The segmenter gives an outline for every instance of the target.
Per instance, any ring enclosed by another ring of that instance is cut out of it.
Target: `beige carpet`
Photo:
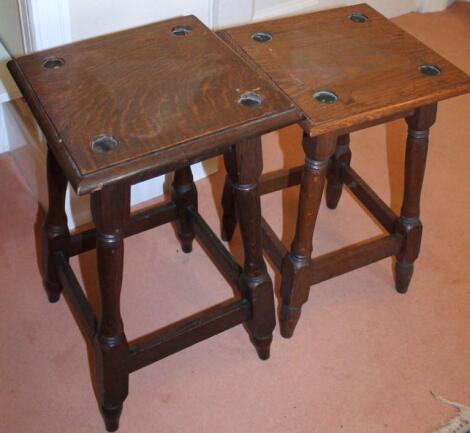
[[[283,340],[276,328],[270,361],[259,362],[243,328],[238,327],[132,374],[121,425],[120,433],[387,433],[424,433],[433,431],[457,414],[454,409],[435,400],[430,392],[470,405],[470,287],[467,267],[470,261],[469,236],[470,95],[441,103],[436,126],[432,130],[428,167],[422,199],[422,218],[425,228],[422,250],[408,296],[394,292],[390,259],[314,286],[293,340]],[[38,217],[37,206],[24,187],[8,154],[0,157],[0,433],[79,433],[104,431],[91,386],[86,347],[64,300],[50,306],[43,292],[37,266],[34,227]],[[129,339],[133,338],[231,296],[231,291],[197,244],[192,255],[182,255],[170,225],[126,240],[126,263],[123,293],[123,314]],[[403,122],[397,122],[352,134],[353,165],[396,210],[400,205],[405,129]],[[410,14],[397,19],[397,23],[462,68],[470,73],[470,4],[458,3],[446,12],[426,15]],[[317,254],[378,234],[379,229],[348,194],[344,194],[337,211],[330,211],[323,204],[313,243]],[[293,127],[265,137],[265,169],[300,164],[299,128]],[[292,234],[298,192],[296,188],[283,193],[276,193],[263,198],[264,215],[288,244]],[[223,177],[221,173],[198,183],[201,207],[209,223],[218,230],[217,208]],[[76,270],[87,269],[83,277],[91,298],[96,300],[93,253],[72,262]],[[230,247],[240,257],[239,235]]]

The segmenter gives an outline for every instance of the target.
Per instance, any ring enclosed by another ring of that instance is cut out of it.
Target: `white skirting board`
[[[347,0],[264,0],[255,2],[253,21],[260,21],[285,16],[295,15],[315,11],[362,3],[365,1]],[[396,1],[386,0],[367,0],[367,3],[389,18],[411,12],[433,12],[442,11],[452,4],[456,0],[400,0]]]
[[[10,152],[21,172],[22,177],[28,186],[32,194],[45,210],[48,206],[46,176],[46,144],[43,136],[31,115],[23,99],[17,99],[0,105],[3,113],[4,125],[9,125],[6,129],[7,139],[10,144]],[[91,221],[88,196],[77,196],[70,187],[67,192],[66,203],[66,211],[70,228],[72,229]],[[166,176],[161,176],[132,186],[131,195],[131,202],[133,206],[163,195],[166,182]],[[201,163],[192,165],[193,176],[196,181],[218,171],[218,159],[214,158]],[[2,133],[1,112],[0,114],[0,138]]]

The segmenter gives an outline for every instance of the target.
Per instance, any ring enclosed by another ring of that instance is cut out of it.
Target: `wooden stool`
[[[263,77],[194,17],[189,16],[76,43],[23,57],[8,64],[9,68],[47,138],[49,207],[45,224],[44,247],[44,284],[51,302],[56,302],[64,292],[94,353],[94,383],[98,400],[108,432],[117,429],[124,401],[128,393],[128,377],[130,373],[191,345],[244,322],[261,359],[268,359],[275,319],[272,285],[262,256],[260,203],[257,183],[261,172],[260,135],[298,121],[300,117],[293,103],[268,80]],[[120,311],[120,296],[123,268],[124,238],[171,221],[176,221],[178,237],[185,252],[191,251],[193,237],[197,237],[231,285],[240,291],[240,296],[132,342],[127,341]],[[242,269],[197,212],[197,194],[189,165],[224,152],[230,156],[230,180],[234,190],[244,245],[245,261]],[[135,214],[130,213],[130,185],[175,170],[170,202]],[[69,258],[93,248],[97,250],[101,311],[97,320],[69,264]],[[69,181],[78,194],[91,194],[91,209],[96,228],[73,235],[69,233],[64,206],[66,188]]]
[[[262,195],[300,183],[299,204],[295,236],[289,252],[266,222],[262,222],[265,250],[282,275],[281,290],[282,304],[280,314],[281,332],[284,337],[291,337],[301,313],[301,307],[307,300],[312,285],[390,256],[396,256],[395,273],[397,291],[403,294],[407,291],[420,246],[422,227],[419,217],[419,202],[425,167],[429,130],[436,118],[437,101],[470,91],[470,77],[396,26],[369,6],[363,4],[235,28],[219,33],[224,39],[248,59],[252,59],[295,103],[306,117],[301,123],[304,130],[303,145],[306,160],[303,166],[262,176],[260,187]],[[394,213],[350,166],[349,132],[404,117],[409,127],[406,152],[404,197],[400,217]],[[312,259],[312,238],[326,178],[326,195],[328,208],[336,208],[344,183],[389,234],[380,238],[347,247]],[[223,237],[230,240],[236,221],[232,203],[232,189],[227,181],[223,199]],[[227,170],[231,171],[230,160],[226,159]]]

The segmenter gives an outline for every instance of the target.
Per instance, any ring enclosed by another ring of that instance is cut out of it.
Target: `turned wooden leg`
[[[223,211],[221,231],[221,238],[225,241],[230,241],[236,228],[237,220],[234,189],[228,173],[225,178],[222,200],[222,207]],[[233,161],[229,152],[224,155],[224,161],[227,173],[232,172],[236,169],[233,166]]]
[[[419,254],[422,234],[422,225],[419,218],[420,212],[420,198],[424,176],[428,144],[429,130],[436,120],[437,104],[433,104],[417,109],[414,115],[406,119],[408,126],[408,134],[406,150],[404,190],[404,196],[400,216],[397,222],[396,230],[404,236],[404,241],[402,249],[396,258],[395,271],[395,278],[396,290],[400,293],[407,293],[413,271],[413,265]]]
[[[344,180],[343,171],[343,167],[350,165],[351,158],[350,141],[349,133],[338,137],[336,148],[334,155],[331,157],[327,175],[326,196],[326,201],[328,208],[335,209],[337,206],[342,193]]]
[[[330,134],[312,138],[304,133],[303,146],[306,155],[300,189],[299,204],[295,235],[290,252],[284,259],[281,270],[281,294],[282,302],[280,316],[281,336],[288,338],[292,336],[301,312],[301,307],[308,299],[310,284],[308,278],[308,269],[311,264],[312,242],[313,234],[319,208],[323,191],[328,162],[336,147],[336,135]]]
[[[260,358],[264,360],[269,358],[272,335],[275,325],[275,313],[273,287],[263,258],[261,224],[261,209],[258,182],[262,169],[261,138],[257,137],[240,143],[232,147],[226,157],[230,159],[229,170],[229,176],[234,189],[236,206],[243,243],[244,251],[244,266],[240,278],[239,285],[245,297],[249,299],[252,305],[253,317],[247,324],[253,342]]]
[[[43,276],[44,286],[48,296],[49,301],[53,303],[59,300],[62,287],[58,275],[57,267],[54,258],[54,254],[59,251],[66,251],[69,241],[69,232],[67,224],[67,217],[65,211],[65,200],[67,185],[67,180],[62,170],[58,164],[52,152],[48,149],[47,156],[47,170],[48,192],[49,205],[44,226],[42,248],[43,270]]]
[[[176,222],[176,233],[182,247],[183,252],[188,253],[192,251],[192,243],[195,235],[191,227],[189,214],[187,209],[190,205],[197,209],[197,191],[193,179],[192,172],[190,166],[187,166],[175,171],[174,178],[171,188],[171,192],[172,198],[177,207],[179,216]]]
[[[120,416],[124,401],[128,393],[128,346],[120,311],[120,297],[123,268],[124,245],[123,238],[123,230],[128,221],[130,214],[130,185],[112,185],[93,193],[91,197],[91,207],[97,234],[97,259],[101,305],[97,335],[94,340],[95,371],[94,372],[95,390],[107,430],[111,432],[118,429]]]

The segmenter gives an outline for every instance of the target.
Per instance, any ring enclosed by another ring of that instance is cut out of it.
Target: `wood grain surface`
[[[254,24],[225,30],[224,38],[229,37],[245,51],[301,109],[308,119],[303,125],[312,136],[334,131],[341,132],[371,124],[376,120],[470,91],[470,77],[442,57],[388,20],[368,5],[361,4]],[[320,90],[330,90],[338,96],[337,103],[321,104],[312,96]],[[418,68],[426,64],[436,65],[442,72],[437,76],[424,75]],[[273,39],[267,42],[258,42],[252,39],[254,32],[269,32]],[[364,14],[369,19],[362,23],[351,21],[350,16],[355,13]]]
[[[116,180],[137,175],[148,169],[155,169],[165,163],[165,169],[172,169],[170,162],[180,159],[186,162],[215,146],[283,126],[299,119],[293,103],[268,80],[256,72],[194,16],[187,16],[83,41],[22,57],[9,64],[10,69],[43,129],[56,156],[75,188],[84,193]],[[100,135],[114,136],[118,143],[114,149],[101,153],[93,151],[91,144],[93,138]],[[262,104],[246,106],[239,103],[239,97],[247,92],[254,92],[262,97]],[[63,59],[63,66],[56,68],[45,68],[44,61],[49,58]],[[185,36],[175,35],[171,30],[179,26],[190,28],[190,33]],[[160,158],[160,153],[183,144],[181,149]]]

